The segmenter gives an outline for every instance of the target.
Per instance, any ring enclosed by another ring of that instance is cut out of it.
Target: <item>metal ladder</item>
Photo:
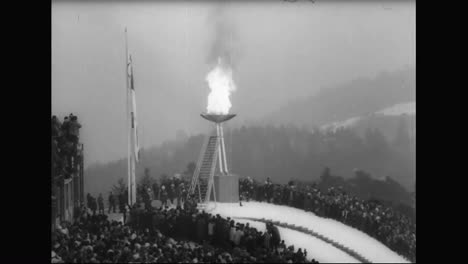
[[[215,171],[219,146],[219,138],[213,135],[208,137],[208,140],[206,140],[204,145],[195,171],[192,180],[191,186],[189,190],[189,194],[197,194],[199,203],[204,204],[208,203],[210,199],[210,196],[213,184],[213,178]]]
[[[204,140],[202,147],[200,151],[199,158],[194,172],[193,173],[191,182],[187,195],[187,200],[195,191],[195,190],[198,180],[198,175],[200,170],[200,166],[203,160],[204,152],[208,143],[208,141],[209,137],[205,137]]]

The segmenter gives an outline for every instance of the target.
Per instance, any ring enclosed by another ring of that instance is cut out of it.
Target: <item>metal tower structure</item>
[[[216,133],[207,136],[203,145],[201,151],[197,165],[193,175],[192,180],[188,194],[190,195],[195,193],[200,204],[205,204],[210,201],[211,193],[213,193],[214,200],[216,197],[216,191],[214,187],[214,178],[216,167],[221,175],[228,175],[229,173],[227,165],[226,152],[223,132],[222,123],[235,117],[235,114],[222,115],[208,114],[201,114],[202,117],[214,123],[216,127]]]

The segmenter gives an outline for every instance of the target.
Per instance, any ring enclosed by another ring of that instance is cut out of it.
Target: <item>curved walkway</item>
[[[266,223],[269,222],[273,223],[273,224],[281,227],[290,229],[304,233],[315,237],[339,249],[353,257],[359,261],[363,263],[372,263],[372,262],[352,249],[349,248],[341,244],[310,229],[298,226],[277,221],[273,221],[268,219],[262,218],[261,219],[248,217],[233,217],[237,219],[242,219],[260,222]]]

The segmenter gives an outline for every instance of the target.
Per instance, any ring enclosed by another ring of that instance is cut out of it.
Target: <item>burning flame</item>
[[[236,90],[235,84],[232,78],[232,70],[230,66],[222,63],[221,58],[218,58],[218,63],[216,67],[207,74],[206,79],[207,82],[211,91],[208,97],[208,101],[207,112],[210,114],[228,114],[231,107],[232,106],[229,97],[231,93]]]

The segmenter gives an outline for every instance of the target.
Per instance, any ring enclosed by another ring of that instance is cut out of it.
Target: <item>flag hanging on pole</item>
[[[134,82],[133,68],[132,63],[131,57],[130,55],[130,60],[128,64],[129,69],[130,89],[130,100],[131,105],[130,109],[131,125],[132,147],[135,160],[137,163],[139,160],[139,151],[138,132],[138,128],[136,106],[136,100]]]

